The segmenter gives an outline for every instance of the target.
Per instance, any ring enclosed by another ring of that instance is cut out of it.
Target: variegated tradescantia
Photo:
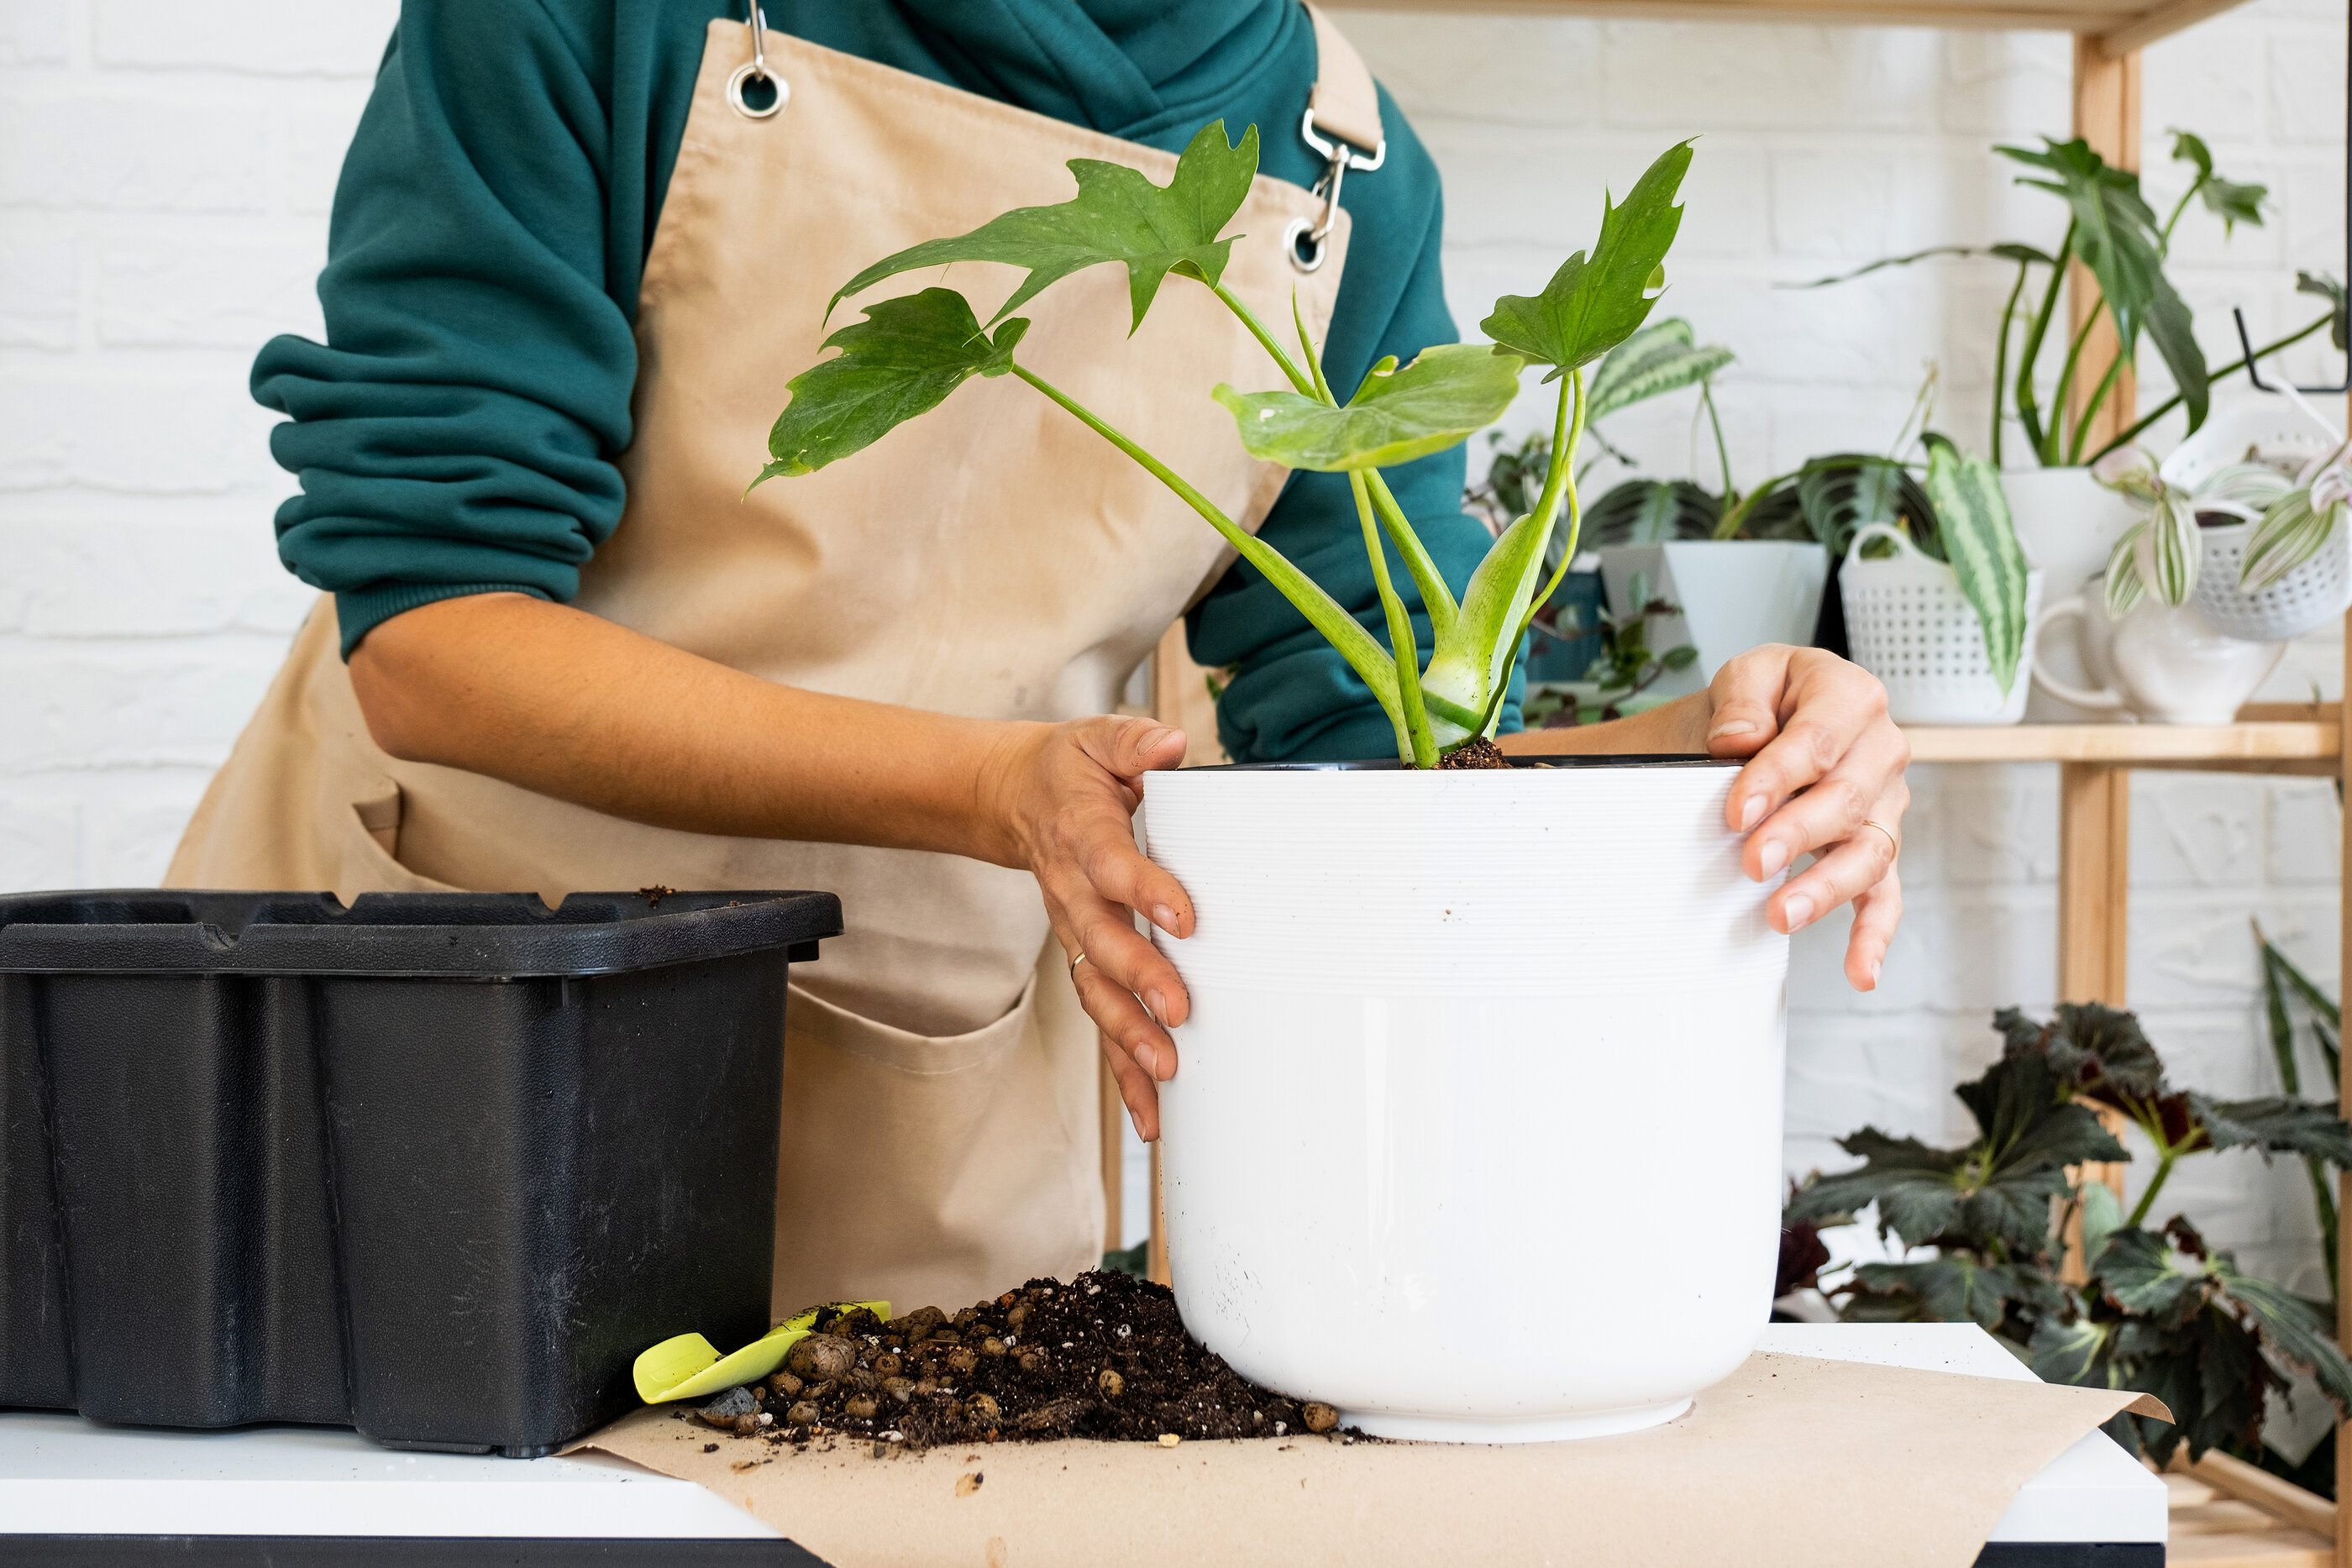
[[[965,260],[1024,267],[1029,275],[985,328],[960,292],[938,287],[877,303],[824,343],[840,352],[796,376],[769,439],[771,460],[752,483],[810,473],[856,453],[976,378],[1018,378],[1117,446],[1201,515],[1343,655],[1392,720],[1400,756],[1411,767],[1435,767],[1443,754],[1495,731],[1517,653],[1535,613],[1563,580],[1581,517],[1573,481],[1576,444],[1591,411],[1590,367],[1642,327],[1664,286],[1663,265],[1682,215],[1675,198],[1692,155],[1688,141],[1667,150],[1619,203],[1606,203],[1593,249],[1570,256],[1539,294],[1502,298],[1483,326],[1493,345],[1434,345],[1405,365],[1383,359],[1343,401],[1327,382],[1320,352],[1293,304],[1297,356],[1222,281],[1234,236],[1223,234],[1246,197],[1258,159],[1255,127],[1229,145],[1222,120],[1197,133],[1164,188],[1130,167],[1087,159],[1070,162],[1079,192],[1069,203],[1006,213],[966,235],[929,241],[877,262],[842,287],[834,303],[908,271]],[[1139,326],[1170,276],[1207,287],[1266,351],[1292,390],[1256,393],[1213,388],[1250,455],[1292,467],[1347,474],[1389,634],[1385,648],[1339,603],[1276,550],[1241,528],[1138,442],[1017,361],[1027,319],[1010,313],[1071,272],[1109,262],[1127,267],[1133,324]],[[1530,364],[1559,382],[1552,448],[1562,455],[1531,509],[1507,527],[1456,601],[1380,472],[1460,442],[1506,412]],[[1389,574],[1382,537],[1396,548],[1430,616],[1435,641],[1423,664],[1407,608]],[[1547,550],[1564,521],[1568,549]]]
[[[2352,471],[2346,463],[2348,442],[2309,462],[2294,476],[2265,462],[2246,461],[2222,465],[2188,490],[2164,480],[2153,457],[2136,446],[2118,448],[2092,468],[2095,479],[2138,503],[2146,515],[2119,538],[2107,563],[2105,597],[2109,614],[2118,620],[2150,592],[2168,606],[2187,603],[2197,589],[2203,552],[2198,513],[2217,512],[2254,521],[2240,558],[2240,588],[2251,593],[2271,587],[2315,556],[2352,512]]]

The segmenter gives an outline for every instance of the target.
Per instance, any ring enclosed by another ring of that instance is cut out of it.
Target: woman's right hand
[[[1168,1029],[1185,1021],[1190,999],[1174,967],[1134,925],[1135,914],[1180,940],[1194,930],[1193,907],[1180,883],[1137,849],[1131,817],[1142,800],[1142,774],[1181,766],[1187,744],[1181,731],[1147,718],[1105,716],[1054,725],[1022,725],[991,756],[982,799],[1013,846],[1006,859],[1027,867],[1036,876],[1053,928],[1070,961],[1080,1002],[1101,1030],[1101,1041],[1139,1135],[1149,1142],[1159,1135],[1157,1084],[1174,1076],[1177,1052]]]

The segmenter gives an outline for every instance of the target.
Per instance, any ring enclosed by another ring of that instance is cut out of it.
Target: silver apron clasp
[[[764,17],[759,0],[751,0],[748,7],[753,53],[751,59],[738,67],[730,76],[726,89],[727,102],[735,113],[749,120],[764,120],[776,114],[790,98],[789,83],[768,69],[764,56]],[[747,84],[755,80],[770,84],[773,97],[766,105],[755,107],[747,102],[743,93]]]
[[[1318,134],[1311,103],[1301,120],[1301,135],[1307,146],[1325,160],[1325,168],[1310,192],[1322,199],[1322,210],[1317,220],[1294,219],[1285,233],[1285,250],[1294,269],[1303,274],[1318,271],[1326,258],[1328,238],[1336,223],[1344,175],[1350,168],[1369,172],[1380,169],[1386,158],[1385,136],[1370,156],[1336,134],[1328,140]]]

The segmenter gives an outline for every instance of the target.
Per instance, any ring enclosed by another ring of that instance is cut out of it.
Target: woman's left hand
[[[1703,748],[1717,758],[1748,758],[1733,788],[1726,813],[1730,827],[1748,835],[1742,866],[1756,880],[1767,879],[1808,852],[1819,857],[1772,895],[1767,915],[1778,929],[1793,934],[1846,902],[1854,906],[1843,971],[1856,991],[1873,990],[1903,910],[1896,854],[1909,794],[1905,774],[1910,753],[1907,740],[1888,716],[1885,689],[1877,678],[1848,661],[1817,649],[1767,644],[1725,662],[1706,691],[1693,699],[1693,717],[1703,723]]]
[[[1887,716],[1885,690],[1877,679],[1845,659],[1814,649],[1766,644],[1722,664],[1707,690],[1620,721],[1503,737],[1498,745],[1517,752],[1703,752],[1723,759],[1747,759],[1726,807],[1728,826],[1748,835],[1742,863],[1749,877],[1765,881],[1809,852],[1819,857],[1772,895],[1766,911],[1775,928],[1791,934],[1850,901],[1855,911],[1844,962],[1844,974],[1856,990],[1873,990],[1903,909],[1896,853],[1909,797],[1905,776],[1909,743]]]

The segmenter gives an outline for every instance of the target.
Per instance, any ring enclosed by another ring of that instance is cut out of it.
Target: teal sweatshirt
[[[743,0],[407,0],[340,179],[320,292],[327,342],[281,335],[264,347],[252,371],[255,397],[290,418],[272,431],[272,454],[301,484],[276,516],[281,560],[304,581],[335,594],[344,653],[389,616],[445,598],[502,590],[570,601],[583,566],[620,521],[625,492],[614,458],[629,444],[639,283],[687,118],[709,20],[745,15]],[[1297,129],[1317,67],[1311,24],[1296,0],[768,0],[770,28],[1113,135],[1176,152],[1207,121],[1260,127],[1265,172],[1304,186],[1319,170]],[[1236,670],[1219,706],[1221,739],[1238,760],[1392,757],[1394,732],[1361,682],[1255,570],[1237,564],[1188,618],[1194,658]],[[1334,382],[1352,387],[1377,359],[1455,340],[1440,276],[1441,195],[1436,168],[1385,92],[1386,166],[1343,184],[1354,235],[1326,352]],[[1386,642],[1386,632],[1345,477],[1300,472],[1289,479],[1262,533]],[[1465,460],[1460,448],[1392,470],[1390,482],[1457,594],[1488,543],[1484,528],[1459,510]],[[1415,622],[1426,657],[1430,626],[1414,598]],[[1391,553],[1391,578],[1411,596],[1411,582]]]

